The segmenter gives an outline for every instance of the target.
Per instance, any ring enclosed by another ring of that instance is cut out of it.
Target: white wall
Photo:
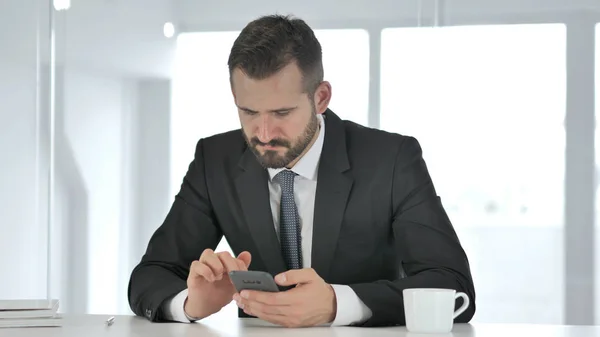
[[[52,296],[61,298],[61,312],[129,313],[126,291],[130,271],[141,255],[151,231],[160,224],[170,202],[164,192],[168,185],[168,165],[160,166],[154,162],[168,163],[168,154],[159,150],[168,148],[170,92],[168,81],[153,78],[168,73],[173,41],[162,37],[162,24],[169,14],[168,1],[109,2],[100,1],[74,2],[70,12],[56,13],[56,128],[54,224],[52,239]],[[39,83],[40,109],[44,117],[48,115],[49,85],[48,0],[13,0],[0,2],[0,129],[0,173],[0,270],[10,270],[0,281],[0,298],[46,298],[46,214],[49,134],[47,117],[36,126],[36,96]],[[85,24],[103,16],[111,17],[111,27]],[[43,70],[36,71],[36,42],[40,43],[39,57]],[[145,9],[135,17],[136,24],[130,25],[130,14],[141,9]],[[36,190],[40,196],[40,212],[36,212]],[[152,168],[146,175],[138,173],[143,166]],[[36,169],[40,170],[41,179],[36,187]],[[128,14],[117,18],[119,10]],[[40,37],[35,36],[38,22]]]
[[[139,134],[138,160],[139,166],[136,171],[137,185],[138,219],[135,236],[133,256],[136,264],[146,249],[148,241],[155,230],[163,221],[174,199],[174,195],[170,188],[170,167],[169,163],[171,138],[170,127],[171,113],[171,81],[163,79],[145,79],[138,82],[139,97],[139,110],[143,115],[139,116],[138,122]]]
[[[38,0],[25,0],[21,1],[0,1],[0,180],[0,270],[5,271],[0,278],[0,298],[42,298],[46,297],[47,225],[46,189],[48,173],[45,169],[47,165],[47,159],[42,152],[45,147],[44,141],[48,135],[43,132],[40,126],[47,121],[37,114],[47,105],[47,93],[43,96],[37,80],[42,71],[38,66],[36,48],[38,44],[43,47],[47,46],[48,26],[48,4]],[[43,61],[48,54],[40,53],[39,60]]]
[[[128,79],[66,68],[64,75],[64,90],[57,93],[64,103],[58,103],[57,115],[65,114],[57,119],[57,210],[55,244],[63,249],[53,257],[54,282],[58,289],[56,294],[64,304],[62,308],[65,312],[114,313],[129,313],[126,293],[129,274],[146,247],[140,242],[147,242],[151,233],[162,221],[170,203],[168,196],[168,166],[158,165],[167,162],[169,141],[168,123],[170,99],[169,81],[148,79]],[[58,124],[64,120],[64,127]]]
[[[63,182],[67,185],[72,185],[68,197],[74,205],[70,205],[70,209],[77,208],[82,210],[78,220],[69,224],[68,235],[74,230],[80,234],[75,239],[87,243],[80,246],[84,251],[77,250],[87,258],[87,265],[81,264],[84,269],[68,275],[87,275],[87,287],[96,290],[89,294],[88,308],[109,312],[117,294],[117,280],[114,274],[106,272],[119,262],[119,252],[114,246],[118,246],[121,204],[121,155],[123,142],[123,117],[133,112],[123,110],[123,102],[133,98],[124,96],[126,86],[121,79],[70,71],[67,68],[64,81],[64,133],[56,136],[65,138],[61,141],[61,151],[68,151],[69,155],[64,156],[57,163],[57,168],[63,168],[68,165]]]
[[[0,212],[0,270],[5,271],[0,278],[0,298],[29,298],[44,297],[46,292],[46,275],[45,271],[46,253],[45,249],[46,233],[43,218],[37,219],[36,180],[36,121],[35,108],[36,86],[36,68],[32,65],[9,62],[0,58],[0,141],[0,202],[2,212]]]
[[[164,217],[170,203],[168,192],[170,166],[157,163],[168,163],[170,94],[170,81],[157,79],[129,79],[113,75],[60,67],[57,74],[56,127],[56,157],[55,226],[53,230],[52,295],[61,299],[61,312],[127,313],[126,288],[130,272],[145,249],[145,243]],[[35,69],[0,61],[0,90],[2,130],[0,134],[0,152],[3,157],[0,196],[2,204],[0,270],[11,270],[10,276],[0,278],[0,298],[44,298],[46,294],[46,234],[45,222],[36,225],[35,195]]]
[[[171,59],[174,52],[174,39],[168,39],[163,34],[163,26],[165,22],[175,20],[171,13],[174,0],[130,0],[122,1],[87,0],[83,1],[71,1],[73,6],[67,11],[56,14],[58,61],[71,67],[84,68],[99,72],[108,71],[130,76],[157,78],[167,78],[171,72]],[[16,2],[21,0],[7,0]]]

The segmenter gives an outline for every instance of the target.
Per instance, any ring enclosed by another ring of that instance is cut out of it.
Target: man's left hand
[[[287,327],[305,327],[331,323],[335,319],[337,306],[335,293],[332,286],[328,284],[311,268],[288,270],[275,277],[276,283],[282,286],[296,286],[288,291],[274,293],[258,291],[244,290],[239,294],[234,294],[233,298],[239,306],[245,313],[275,324]]]

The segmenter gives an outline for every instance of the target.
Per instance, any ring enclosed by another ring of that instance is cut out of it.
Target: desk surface
[[[105,322],[110,316],[96,315],[85,315],[83,316],[66,316],[62,327],[42,328],[0,329],[0,336],[23,337],[41,336],[50,337],[95,337],[99,336],[116,337],[143,336],[182,336],[207,337],[242,336],[277,336],[294,337],[298,336],[325,337],[377,337],[381,336],[410,337],[504,337],[508,336],[517,337],[541,336],[548,337],[600,337],[600,327],[590,326],[567,326],[508,324],[455,324],[451,334],[415,334],[407,332],[404,327],[376,328],[341,327],[325,327],[298,329],[288,329],[274,326],[256,319],[242,319],[226,317],[209,318],[200,323],[187,324],[183,323],[152,323],[143,318],[130,316],[116,316],[114,324],[106,327]]]

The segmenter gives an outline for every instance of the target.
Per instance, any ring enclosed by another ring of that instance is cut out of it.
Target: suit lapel
[[[258,162],[251,151],[247,149],[242,156],[239,165],[241,171],[235,180],[235,184],[247,225],[251,235],[259,252],[261,258],[269,272],[276,274],[285,271],[285,264],[281,254],[280,245],[275,230],[270,205],[268,184],[268,173]]]
[[[347,153],[345,135],[342,121],[328,109],[325,115],[325,138],[319,166],[313,225],[312,251],[311,255],[312,267],[321,277],[327,280],[330,271],[347,202],[353,183],[353,179],[349,171],[350,167]]]

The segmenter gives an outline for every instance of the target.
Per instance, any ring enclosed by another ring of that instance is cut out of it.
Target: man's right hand
[[[199,319],[206,317],[217,312],[226,305],[231,302],[236,291],[227,273],[236,270],[248,270],[251,260],[251,254],[245,250],[236,259],[228,252],[222,252],[216,253],[210,249],[205,249],[200,258],[192,263],[187,281],[188,293],[188,297],[185,302],[184,309],[185,313],[189,316]]]

